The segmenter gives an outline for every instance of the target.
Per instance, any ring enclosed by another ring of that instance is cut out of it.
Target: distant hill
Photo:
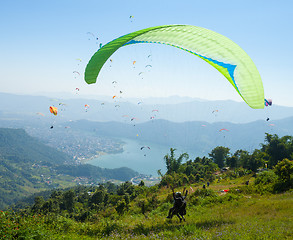
[[[0,156],[5,159],[18,162],[25,162],[52,165],[56,164],[73,163],[73,160],[67,155],[53,148],[49,147],[42,143],[37,139],[30,136],[22,129],[14,129],[0,128]]]
[[[127,138],[142,141],[156,143],[172,147],[182,147],[185,149],[191,149],[195,152],[206,154],[210,152],[215,146],[228,146],[233,151],[240,149],[244,149],[250,151],[260,147],[260,144],[264,142],[265,133],[276,134],[280,136],[289,135],[293,135],[293,126],[292,128],[293,117],[276,121],[259,121],[243,124],[236,124],[228,122],[222,122],[210,123],[197,121],[180,123],[176,123],[164,120],[155,120],[144,123],[130,125],[117,122],[93,122],[85,120],[75,121],[68,123],[71,129],[77,129],[83,132],[93,133],[99,136],[118,138]],[[136,134],[139,133],[139,138]]]
[[[71,157],[64,153],[42,143],[37,139],[30,136],[22,129],[14,129],[0,128],[0,209],[4,208],[24,197],[34,193],[49,189],[68,187],[81,184],[97,184],[103,180],[114,179],[124,181],[129,180],[133,177],[138,175],[138,173],[128,168],[108,169],[104,169],[87,164],[81,165],[76,165]]]
[[[199,121],[203,121],[211,123],[217,122],[247,123],[259,120],[264,120],[268,117],[272,120],[279,120],[293,116],[293,108],[275,105],[260,110],[252,109],[243,102],[237,102],[228,100],[216,101],[212,101],[176,96],[164,98],[130,99],[122,98],[115,98],[102,96],[97,99],[92,99],[82,98],[78,95],[74,95],[70,98],[52,98],[40,96],[17,95],[5,93],[0,93],[0,120],[28,120],[32,121],[37,120],[50,123],[55,122],[55,123],[64,122],[71,120],[79,120],[83,119],[93,121],[105,122],[112,121],[127,123],[133,123],[129,120],[135,116],[138,123],[148,122],[151,118],[166,120],[174,122]],[[54,116],[48,111],[51,105],[58,107],[59,111],[58,116]],[[88,109],[85,108],[85,104],[89,105]]]

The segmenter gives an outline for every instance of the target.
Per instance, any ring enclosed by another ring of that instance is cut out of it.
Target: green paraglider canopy
[[[252,108],[258,109],[264,107],[264,93],[262,81],[259,73],[254,63],[244,50],[235,43],[223,35],[207,29],[190,25],[163,25],[140,30],[120,37],[104,45],[93,55],[86,68],[85,73],[85,81],[89,84],[95,83],[101,69],[109,57],[118,49],[126,45],[141,43],[155,43],[169,45],[189,52],[199,57],[214,67],[225,76],[245,102]]]

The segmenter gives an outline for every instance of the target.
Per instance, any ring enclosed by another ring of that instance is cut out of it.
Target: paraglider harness
[[[186,204],[187,206],[185,199],[187,195],[188,191],[186,189],[186,193],[185,190],[185,188],[184,187],[183,194],[185,193],[185,195],[183,197],[180,192],[177,192],[175,193],[173,188],[172,187],[174,203],[173,207],[169,210],[169,215],[166,217],[172,219],[173,215],[177,215],[177,216],[180,220],[181,223],[182,219],[185,221],[184,215],[186,215]]]

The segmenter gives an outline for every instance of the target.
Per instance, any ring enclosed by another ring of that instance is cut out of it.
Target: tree
[[[121,215],[123,214],[126,209],[127,205],[124,199],[123,199],[121,200],[117,203],[117,204],[116,208],[115,208],[118,214]]]
[[[94,194],[92,195],[91,199],[91,203],[98,204],[100,204],[104,202],[105,195],[105,191],[101,190],[96,190]]]
[[[275,174],[277,175],[282,182],[286,183],[290,183],[291,178],[291,174],[293,174],[293,161],[291,161],[286,158],[285,158],[276,165],[274,169]]]
[[[188,159],[189,157],[190,156],[186,153],[181,154],[176,160],[174,152],[176,151],[176,149],[170,148],[170,155],[168,154],[164,156],[165,164],[166,164],[167,172],[166,174],[171,174],[173,172],[178,172],[179,169],[183,160],[184,159]]]
[[[265,163],[264,157],[265,159],[266,154],[260,150],[256,149],[255,149],[249,160],[248,167],[248,169],[253,171],[256,172],[259,167],[264,166],[264,161]]]
[[[214,148],[210,154],[209,152],[209,156],[212,158],[213,162],[217,164],[220,168],[224,167],[225,164],[227,159],[228,158],[230,153],[230,149],[226,147],[221,146],[217,146],[219,147]]]
[[[34,204],[32,208],[32,211],[35,212],[39,212],[45,201],[44,200],[43,196],[36,196],[34,200],[35,203]]]
[[[237,150],[234,155],[235,156],[237,156],[238,160],[237,159],[238,164],[236,164],[246,169],[248,168],[250,156],[249,152],[244,150]]]
[[[71,190],[67,191],[66,191],[63,196],[63,201],[65,210],[69,210],[67,211],[71,212],[73,211],[74,203],[74,192]]]
[[[137,185],[141,187],[144,186],[145,186],[145,184],[143,180],[141,180],[141,182]]]
[[[292,154],[293,150],[293,137],[291,136],[284,136],[280,138],[275,134],[273,135],[266,133],[265,140],[266,144],[262,144],[262,148],[261,150],[268,154],[268,160],[270,169],[271,168],[276,165],[279,161],[281,161],[285,158],[290,158]]]
[[[233,155],[233,156],[227,158],[226,161],[226,165],[232,168],[236,168],[237,166],[237,157]]]

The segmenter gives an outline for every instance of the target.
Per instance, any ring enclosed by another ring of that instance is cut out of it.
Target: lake
[[[97,158],[91,160],[87,163],[100,167],[105,168],[111,168],[128,167],[140,173],[150,175],[157,176],[157,170],[161,169],[162,174],[166,172],[166,167],[164,161],[164,156],[170,152],[170,147],[162,145],[151,143],[141,142],[133,140],[127,139],[122,139],[125,143],[122,153],[112,154],[103,155]],[[175,157],[179,157],[181,153],[187,152],[193,160],[196,155],[192,155],[191,151],[186,150],[174,147],[178,150],[175,151]],[[148,146],[146,147],[141,150],[142,146]],[[146,148],[149,147],[150,149]]]

